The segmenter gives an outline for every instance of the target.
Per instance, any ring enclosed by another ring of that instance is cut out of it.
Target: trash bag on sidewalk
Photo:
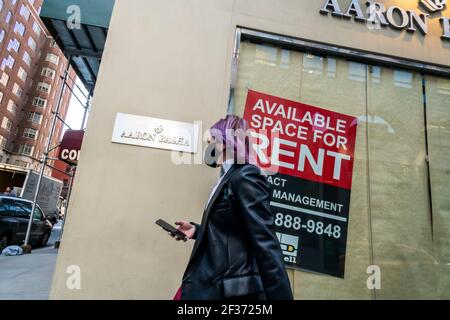
[[[0,256],[15,256],[22,255],[23,253],[23,249],[20,247],[15,245],[13,246],[9,246],[4,249],[1,253]]]

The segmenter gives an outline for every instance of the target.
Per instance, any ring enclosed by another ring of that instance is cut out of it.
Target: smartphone
[[[158,225],[165,230],[169,232],[173,235],[177,236],[182,239],[186,239],[187,238],[186,234],[185,234],[170,224],[165,221],[161,219],[158,219],[156,222],[157,226]]]

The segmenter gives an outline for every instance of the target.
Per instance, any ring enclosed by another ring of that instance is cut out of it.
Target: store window
[[[356,118],[358,123],[356,135],[349,214],[346,253],[341,262],[345,270],[345,277],[339,278],[298,269],[288,268],[296,298],[334,299],[339,298],[394,299],[431,299],[449,297],[450,285],[450,151],[450,79],[442,78],[404,69],[365,64],[340,57],[306,53],[271,44],[257,43],[245,40],[240,43],[237,84],[234,93],[232,112],[244,117],[249,90],[281,98]],[[382,290],[367,290],[367,271],[369,266],[378,266],[382,273]],[[312,244],[300,242],[310,226],[299,232],[300,240],[299,251]],[[317,243],[317,250],[335,250],[325,241]],[[326,267],[327,260],[315,262]]]

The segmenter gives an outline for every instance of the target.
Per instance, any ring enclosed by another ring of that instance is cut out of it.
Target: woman
[[[210,167],[222,167],[222,175],[213,189],[206,205],[201,225],[184,221],[177,221],[178,229],[184,233],[188,239],[195,239],[196,241],[178,293],[180,299],[186,300],[201,299],[271,299],[289,300],[293,298],[287,274],[282,259],[279,242],[273,230],[273,218],[269,204],[270,195],[268,182],[258,167],[250,163],[248,139],[246,133],[248,127],[246,121],[238,117],[229,115],[212,126],[210,130],[211,138],[204,158]]]

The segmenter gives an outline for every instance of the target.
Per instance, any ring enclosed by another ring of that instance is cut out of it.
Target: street
[[[62,221],[59,221],[54,227],[50,238],[46,247],[33,249],[31,254],[16,256],[0,256],[0,300],[44,300],[48,299],[58,250],[54,248],[54,243],[58,238],[60,233]]]

